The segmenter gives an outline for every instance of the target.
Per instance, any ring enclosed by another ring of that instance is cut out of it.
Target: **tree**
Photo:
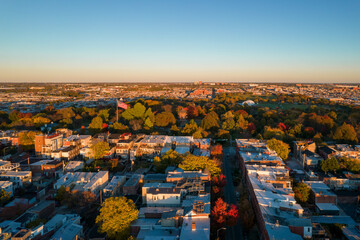
[[[194,106],[189,106],[185,109],[187,109],[187,116],[189,119],[193,119],[197,117],[199,114],[198,109]]]
[[[215,175],[212,179],[212,184],[216,186],[221,188],[225,187],[225,186],[227,182],[226,183],[226,179],[225,175],[221,174],[217,177]]]
[[[21,146],[22,150],[29,151],[34,150],[35,136],[39,133],[32,131],[24,131],[19,133],[19,143]]]
[[[340,168],[339,163],[337,159],[333,157],[334,158],[330,158],[322,161],[320,165],[321,166],[321,170],[325,172],[325,173],[330,172],[335,172]]]
[[[181,134],[188,135],[193,135],[197,130],[198,132],[198,126],[194,120],[192,118],[189,123],[185,124],[185,125],[181,132],[183,133]]]
[[[153,122],[149,119],[151,118],[146,118],[145,123],[144,121],[144,126],[150,129],[153,128]]]
[[[170,149],[160,158],[159,157],[155,157],[153,161],[155,167],[158,172],[164,172],[167,167],[170,166],[176,166],[180,163],[182,159],[180,154],[174,150]]]
[[[218,229],[219,228],[225,226],[226,220],[227,210],[227,206],[226,202],[224,202],[222,198],[218,198],[215,203],[211,212],[212,215],[215,223],[216,223]]]
[[[129,131],[129,127],[121,123],[116,122],[111,125],[110,126],[111,131],[114,132],[120,133]]]
[[[107,109],[102,109],[104,110],[100,110],[98,116],[99,117],[101,117],[103,121],[104,122],[108,122],[109,120],[109,110]]]
[[[238,220],[239,216],[239,210],[235,204],[231,204],[227,212],[227,216],[226,223],[227,226],[235,226]]]
[[[231,204],[230,206],[225,202],[224,202],[222,198],[218,198],[215,202],[215,203],[211,212],[212,215],[215,223],[215,228],[218,228],[217,229],[226,225],[229,226],[234,226],[237,222],[239,215],[239,211],[235,204]]]
[[[128,108],[122,113],[122,117],[129,121],[135,119],[143,119],[145,114],[146,108],[144,105],[139,102],[135,104],[133,108]]]
[[[94,133],[100,132],[102,129],[103,123],[103,119],[101,117],[97,116],[98,117],[94,117],[89,125],[89,129]]]
[[[160,127],[166,127],[170,125],[171,123],[171,125],[176,123],[176,120],[174,116],[171,112],[164,112],[157,114],[155,117],[155,124]]]
[[[130,226],[131,222],[137,219],[138,215],[138,211],[135,205],[132,200],[128,199],[125,197],[111,197],[106,199],[102,205],[100,210],[100,214],[96,217],[96,222],[99,226],[99,231],[107,234],[109,238],[116,239],[125,239],[129,236],[130,230]]]
[[[267,143],[270,149],[274,150],[282,160],[286,160],[287,159],[290,152],[290,148],[288,144],[283,142],[283,141],[273,138],[273,139],[267,141]]]
[[[151,108],[148,108],[145,113],[145,116],[143,116],[147,119],[149,119],[153,124],[155,121],[155,115],[153,113]]]
[[[236,123],[236,128],[240,130],[241,132],[245,132],[243,131],[247,130],[248,126],[248,121],[245,120],[243,116],[244,115],[239,115],[239,117]]]
[[[99,159],[103,157],[109,152],[110,148],[109,144],[106,142],[102,141],[98,141],[98,142],[94,144],[91,147],[91,151],[92,149],[94,159]]]
[[[307,202],[309,198],[310,194],[310,188],[307,184],[300,182],[294,188],[295,198],[296,196],[297,200],[303,203]]]
[[[212,176],[216,176],[220,174],[221,170],[217,162],[214,160],[204,156],[196,156],[189,153],[188,153],[184,155],[179,167],[186,171],[203,170],[207,169],[210,173]]]
[[[219,128],[219,118],[217,114],[213,111],[212,111],[206,115],[202,120],[201,123],[201,127],[205,130],[215,130]]]
[[[349,124],[343,123],[343,125],[337,128],[336,129],[333,136],[333,139],[338,140],[340,140],[348,142],[357,143],[358,141],[357,134],[353,126]]]
[[[51,122],[50,119],[43,117],[39,116],[34,118],[33,119],[33,124],[34,122],[35,126],[39,126],[38,127],[49,123]]]
[[[338,159],[339,165],[341,169],[342,170],[349,171],[357,173],[360,172],[360,162],[358,160],[345,157],[342,157]]]
[[[233,130],[235,127],[235,122],[233,118],[227,118],[222,124],[222,128],[226,130]]]
[[[0,191],[0,204],[1,206],[9,201],[11,197],[11,193],[9,191],[9,194],[6,190],[2,189]]]

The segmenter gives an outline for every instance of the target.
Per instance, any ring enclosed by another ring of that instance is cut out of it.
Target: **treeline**
[[[43,125],[53,123],[58,127],[64,127],[72,129],[79,133],[93,134],[104,131],[121,133],[130,131],[136,133],[182,135],[191,135],[196,138],[211,137],[217,139],[223,139],[245,137],[253,137],[267,139],[275,138],[291,144],[292,140],[304,139],[312,139],[321,144],[322,142],[332,140],[345,143],[357,143],[360,137],[360,106],[348,106],[336,104],[325,99],[314,99],[301,95],[286,95],[282,94],[259,96],[248,94],[225,94],[219,94],[213,99],[202,99],[184,100],[159,98],[151,100],[140,99],[127,103],[128,109],[120,109],[116,113],[116,106],[100,106],[96,108],[89,108],[85,107],[56,109],[50,105],[40,112],[36,114],[13,111],[8,113],[0,111],[1,129],[24,129],[39,130]],[[259,104],[253,106],[241,106],[241,102],[250,99]],[[270,106],[264,103],[276,103]],[[117,123],[117,114],[120,118]]]

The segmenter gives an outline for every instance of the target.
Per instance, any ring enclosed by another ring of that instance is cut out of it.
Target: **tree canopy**
[[[333,157],[322,161],[320,165],[321,170],[326,173],[329,172],[336,172],[340,167],[338,160],[335,158]]]
[[[349,124],[343,123],[343,125],[339,126],[335,131],[333,137],[335,140],[339,140],[347,142],[356,143],[358,142],[357,134],[354,127],[353,126]]]
[[[300,182],[294,188],[295,197],[301,202],[305,203],[306,202],[309,200],[310,192],[310,188],[307,184]]]
[[[273,139],[267,141],[267,143],[270,149],[274,150],[278,155],[278,156],[284,160],[286,160],[287,159],[290,152],[290,148],[288,144],[283,142],[283,141],[273,138]]]
[[[99,232],[106,233],[109,238],[121,240],[129,237],[130,230],[130,226],[131,222],[137,219],[138,215],[138,211],[133,201],[124,197],[111,197],[106,199],[102,205],[100,210],[100,214],[96,217],[96,222],[99,226]]]
[[[108,143],[103,141],[99,141],[95,143],[91,146],[91,148],[93,155],[94,159],[98,159],[102,158],[109,152],[110,148],[110,147]]]

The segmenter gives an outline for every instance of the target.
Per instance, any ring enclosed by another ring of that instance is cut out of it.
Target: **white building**
[[[31,182],[32,174],[32,172],[30,171],[6,171],[8,172],[4,172],[0,175],[0,179],[3,180],[12,182],[14,188],[22,187],[24,183]]]
[[[0,189],[3,189],[4,190],[12,196],[13,194],[14,189],[13,188],[13,183],[9,181],[0,181]]]
[[[96,194],[100,191],[99,190],[107,184],[109,176],[108,171],[101,171],[97,172],[69,172],[63,176],[54,184],[54,189],[58,189],[62,186],[67,187],[71,187],[69,186],[74,185],[74,190],[85,191],[90,191]]]
[[[181,205],[181,203],[182,189],[180,188],[170,187],[172,188],[148,188],[147,191],[146,196],[146,200],[147,206],[172,206],[176,207]]]

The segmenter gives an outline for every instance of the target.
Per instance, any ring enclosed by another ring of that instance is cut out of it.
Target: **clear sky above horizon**
[[[138,81],[198,81],[313,82],[335,82],[360,83],[360,1],[356,0],[273,0],[235,1],[191,0],[95,1],[91,0],[61,1],[48,0],[26,1],[2,0],[0,6],[0,82],[83,82],[120,81],[125,82]]]

